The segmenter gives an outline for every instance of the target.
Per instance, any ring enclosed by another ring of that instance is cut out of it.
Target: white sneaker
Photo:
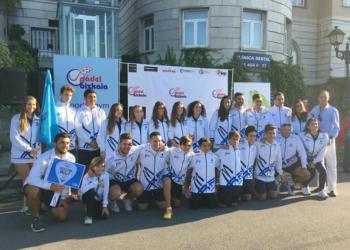
[[[303,195],[311,195],[311,193],[309,187],[307,186],[308,187],[303,187],[302,190]]]
[[[132,212],[132,201],[129,199],[123,199],[123,201],[125,205],[125,210],[130,212],[131,210]]]
[[[280,193],[281,183],[282,182],[280,182],[276,180],[275,180],[277,188],[277,193],[279,194]]]
[[[288,194],[294,196],[295,194],[293,190],[292,191],[292,186],[294,186],[294,183],[287,182],[286,181],[285,186],[287,190]]]
[[[113,212],[118,213],[120,210],[118,206],[116,201],[111,202],[109,204],[110,208]]]
[[[320,197],[324,199],[328,198],[329,197],[325,191],[323,190],[321,190],[318,195]]]

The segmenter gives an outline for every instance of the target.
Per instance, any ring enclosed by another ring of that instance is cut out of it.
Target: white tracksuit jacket
[[[272,124],[276,126],[278,128],[276,132],[276,138],[281,136],[280,132],[280,128],[283,123],[288,124],[290,123],[291,109],[287,107],[283,106],[280,107],[274,106],[269,109],[272,119]]]
[[[240,134],[241,138],[244,138],[245,134],[246,120],[246,114],[247,116],[246,110],[245,108],[239,109],[237,109],[233,104],[230,110],[230,111],[230,112],[232,119],[232,126],[233,130],[238,131]]]
[[[18,114],[13,117],[11,121],[10,134],[10,140],[12,144],[11,151],[11,159],[27,159],[31,163],[35,156],[31,154],[30,151],[34,147],[38,149],[38,156],[41,152],[41,143],[36,141],[37,137],[37,133],[39,128],[39,117],[33,115],[32,125],[28,123],[27,129],[23,135],[21,134],[19,124],[20,114]]]
[[[187,120],[186,118],[183,124],[177,120],[176,121],[176,125],[174,128],[169,122],[168,132],[168,136],[169,140],[171,139],[175,140],[176,143],[179,144],[179,141],[182,136],[188,136],[190,135],[190,131]]]
[[[265,137],[264,129],[267,124],[272,124],[272,118],[270,113],[267,109],[263,109],[259,112],[255,111],[257,110],[252,109],[251,111],[247,111],[246,114],[246,124],[249,126],[254,126],[257,131],[257,140],[258,140],[263,137]]]
[[[322,161],[325,155],[329,138],[327,134],[323,133],[319,133],[319,134],[316,140],[315,141],[310,133],[304,134],[306,133],[300,133],[300,138],[305,148],[307,156],[307,161],[310,162],[317,163]]]
[[[299,156],[303,168],[307,168],[307,160],[305,148],[304,148],[303,144],[298,136],[291,134],[288,138],[284,138],[283,136],[276,138],[276,141],[280,144],[281,148],[282,164],[282,168],[285,168],[290,166],[296,162],[297,162]]]
[[[52,165],[53,161],[55,158],[71,162],[75,162],[75,157],[71,154],[68,152],[65,154],[63,158],[58,157],[56,154],[54,149],[50,149],[52,150],[47,151],[40,156],[38,157],[30,171],[30,172],[24,183],[24,185],[29,184],[29,185],[38,187],[42,189],[50,190],[51,184],[50,182],[44,181],[44,178],[48,169]],[[66,199],[68,196],[68,187],[64,187],[61,193],[61,199]]]
[[[218,116],[218,110],[216,110],[212,115],[209,127],[209,133],[210,139],[214,139],[214,144],[219,145],[227,145],[228,134],[232,129],[233,131],[232,124],[232,118],[230,113],[228,117],[225,121],[220,121],[220,119]]]
[[[169,121],[165,119],[161,120],[158,120],[158,127],[156,130],[154,123],[155,122],[151,119],[149,122],[149,134],[151,134],[153,132],[158,132],[161,134],[162,142],[164,145],[168,145],[169,140],[168,137],[168,125]]]
[[[217,155],[211,152],[206,153],[200,152],[192,157],[192,159],[190,163],[189,168],[193,168],[191,179],[191,192],[200,194],[207,193],[215,193],[215,173],[216,169],[214,168],[219,168],[220,164]]]
[[[141,184],[142,184],[145,191],[148,191],[156,189],[163,189],[163,177],[165,173],[166,175],[167,169],[166,164],[170,161],[169,156],[169,150],[161,151],[157,151],[157,152],[152,149],[150,143],[144,148],[142,149],[138,157],[138,162],[141,163],[140,180]]]
[[[149,144],[142,144],[144,145],[136,146],[132,146],[129,152],[125,157],[121,156],[118,152],[118,148],[114,151],[113,156],[106,161],[106,166],[105,171],[109,174],[109,178],[112,179],[122,182],[125,182],[130,180],[136,178],[136,168],[135,164],[140,153],[142,148]]]
[[[97,138],[97,144],[101,151],[105,151],[106,155],[106,159],[108,159],[113,156],[113,152],[118,148],[120,137],[121,134],[125,133],[125,126],[126,120],[122,118],[121,123],[121,127],[120,131],[119,128],[117,124],[115,124],[115,126],[114,130],[112,134],[108,134],[107,128],[109,120],[109,119],[104,120],[101,125]]]
[[[94,200],[102,201],[103,207],[107,207],[108,203],[109,183],[109,176],[107,172],[103,172],[100,176],[96,176],[90,177],[87,172],[84,176],[82,182],[81,187],[78,191],[78,193],[80,197],[91,189],[94,189],[96,194],[94,198],[96,199]],[[99,186],[98,183],[101,182],[104,184],[104,187]]]
[[[267,143],[269,142],[263,143],[257,140],[256,144],[258,151],[257,156],[257,160],[255,166],[254,177],[265,182],[270,182],[274,180],[275,169],[279,174],[283,174],[282,166],[281,149],[279,143],[275,141],[271,144]]]
[[[193,117],[187,117],[187,123],[189,127],[191,137],[192,136],[193,136],[192,149],[195,153],[198,153],[200,151],[198,141],[202,138],[204,137],[209,138],[209,126],[207,118],[200,115],[196,121]]]
[[[243,184],[243,172],[241,166],[240,152],[239,148],[235,149],[230,145],[228,150],[223,149],[219,149],[216,153],[219,159],[220,164],[219,171],[220,169],[219,178],[219,185],[222,186],[242,186]]]
[[[240,151],[240,155],[241,165],[243,173],[243,179],[245,179],[249,180],[253,179],[253,169],[255,164],[257,153],[257,147],[255,144],[249,145],[248,141],[244,139],[244,141],[240,142],[238,146],[238,147]]]
[[[174,182],[180,185],[184,185],[187,170],[194,154],[193,152],[188,152],[186,153],[179,148],[171,147],[173,148],[169,148],[169,156],[170,160],[169,165],[167,169],[168,172],[165,174],[169,175]]]
[[[76,135],[75,126],[74,124],[75,120],[76,110],[69,105],[71,104],[58,101],[56,103],[56,108],[58,123],[60,133],[61,132],[65,132],[71,134],[70,147],[69,151],[75,149],[76,139]]]
[[[299,119],[295,116],[293,121],[291,116],[289,122],[292,126],[293,130],[292,132],[296,135],[298,135],[304,131],[306,125],[307,119],[308,121],[311,117],[312,119],[312,115],[308,114],[307,117],[306,121],[299,121]]]
[[[149,139],[149,124],[146,120],[142,119],[141,124],[141,129],[136,122],[133,122],[132,128],[130,122],[127,122],[125,125],[125,133],[128,133],[132,135],[132,145],[135,146],[136,146],[148,143]]]
[[[76,112],[75,122],[75,126],[76,134],[78,138],[78,143],[79,149],[87,150],[92,151],[97,150],[90,147],[90,143],[94,140],[96,140],[101,125],[103,121],[106,117],[104,110],[96,106],[94,108],[90,108],[85,105]]]

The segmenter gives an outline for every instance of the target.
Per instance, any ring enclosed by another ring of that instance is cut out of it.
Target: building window
[[[204,10],[202,11],[185,11],[183,14],[183,43],[184,47],[203,47],[208,46],[208,11]]]
[[[154,18],[152,17],[144,20],[144,50],[145,52],[154,50]]]
[[[42,29],[32,28],[31,30],[31,34],[32,48],[35,48],[39,50],[39,56],[42,57],[51,57],[56,53],[57,49],[56,30],[52,29]]]
[[[346,6],[350,6],[350,0],[343,0],[343,5]]]
[[[242,45],[245,47],[258,48],[262,48],[263,44],[263,28],[262,13],[254,12],[245,12],[247,11],[243,12],[243,34]]]
[[[291,53],[292,61],[293,65],[298,65],[296,64],[300,65],[301,62],[299,61],[301,60],[300,55],[300,51],[299,47],[295,41],[293,39],[292,44],[292,49]]]
[[[295,6],[304,6],[304,0],[292,0],[292,4]]]

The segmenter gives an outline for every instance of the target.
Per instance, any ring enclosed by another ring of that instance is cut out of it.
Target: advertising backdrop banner
[[[235,82],[234,85],[234,93],[239,92],[243,92],[244,94],[244,105],[247,107],[253,107],[253,103],[252,98],[254,94],[261,94],[262,96],[262,105],[266,108],[270,108],[270,98],[271,94],[270,87],[270,83],[266,83],[248,82]]]
[[[97,100],[96,105],[104,110],[108,114],[111,105],[118,102],[118,72],[119,74],[118,65],[118,59],[83,57],[60,55],[54,55],[54,89],[55,101],[60,100],[60,88],[66,84],[71,85],[75,90],[70,104],[76,109],[78,109],[85,104],[83,93],[86,89],[90,88],[95,90],[97,94]]]
[[[219,106],[221,98],[227,94],[228,86],[228,70],[214,69],[205,69],[181,67],[169,66],[163,66],[136,64],[128,64],[128,103],[129,109],[135,105],[140,105],[144,107],[146,120],[151,120],[153,107],[156,101],[161,101],[165,103],[167,108],[169,120],[173,104],[178,101],[183,101],[185,109],[193,101],[199,100],[203,103],[206,109],[208,121],[213,113]]]

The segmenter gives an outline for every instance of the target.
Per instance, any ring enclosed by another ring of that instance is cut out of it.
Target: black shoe
[[[337,195],[335,191],[330,191],[329,196],[332,197],[337,197]]]
[[[43,224],[40,218],[36,218],[35,220],[34,218],[32,225],[31,223],[31,227],[33,231],[34,232],[41,232],[46,230],[43,228]]]
[[[319,188],[317,188],[313,190],[312,189],[311,193],[318,193],[319,192]]]
[[[345,174],[346,173],[350,173],[350,169],[344,169]]]

